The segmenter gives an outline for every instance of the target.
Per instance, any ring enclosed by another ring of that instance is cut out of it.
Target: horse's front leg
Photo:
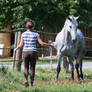
[[[75,55],[74,62],[74,80],[76,77],[77,74],[79,80],[80,80],[79,71],[79,58],[76,56]]]
[[[61,52],[58,56],[58,61],[57,68],[56,81],[57,82],[58,81],[59,73],[61,69],[61,56],[62,58],[61,54]]]

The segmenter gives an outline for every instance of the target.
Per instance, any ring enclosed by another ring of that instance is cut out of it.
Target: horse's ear
[[[80,16],[78,16],[74,18],[77,20]]]

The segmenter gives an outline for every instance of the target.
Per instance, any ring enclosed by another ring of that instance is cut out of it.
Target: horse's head
[[[78,22],[77,21],[78,17],[74,17],[73,15],[69,15],[66,20],[66,23],[68,28],[68,32],[69,32],[71,36],[71,40],[74,42],[76,42],[77,36],[77,32]]]

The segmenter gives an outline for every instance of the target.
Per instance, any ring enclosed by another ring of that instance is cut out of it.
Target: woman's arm
[[[19,44],[14,50],[14,51],[18,50],[18,49],[23,47],[24,43],[24,41],[22,37]]]
[[[42,41],[40,37],[38,37],[38,43],[43,46],[49,46],[54,47],[54,45],[53,44],[49,44]]]

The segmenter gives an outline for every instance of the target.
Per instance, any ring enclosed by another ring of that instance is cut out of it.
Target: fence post
[[[13,59],[14,61],[13,65],[13,69],[16,71],[20,71],[21,69],[22,56],[22,49],[17,50],[15,53],[14,51]],[[21,32],[16,32],[15,35],[15,42],[14,47],[15,47],[19,44],[21,37]]]
[[[13,51],[13,71],[15,68],[16,56],[16,52]],[[14,45],[14,49],[17,45],[18,32],[16,32],[15,34]]]
[[[50,66],[52,70],[52,47],[49,47],[50,55]],[[52,40],[49,40],[48,43],[51,44],[52,42]]]

